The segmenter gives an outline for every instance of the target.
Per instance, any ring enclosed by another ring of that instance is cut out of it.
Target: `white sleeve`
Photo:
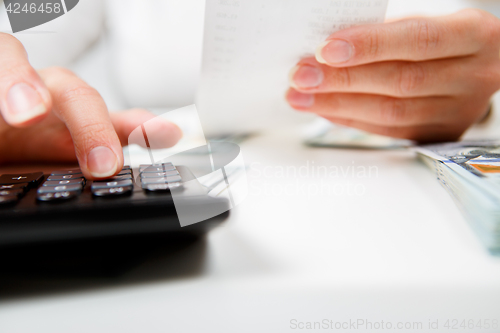
[[[52,21],[25,31],[17,33],[14,36],[20,40],[25,47],[29,56],[30,62],[35,68],[42,68],[55,65],[62,66],[68,66],[90,46],[97,40],[103,29],[104,13],[103,0],[81,0],[75,8],[64,15]],[[5,7],[0,0],[0,32],[12,33]]]

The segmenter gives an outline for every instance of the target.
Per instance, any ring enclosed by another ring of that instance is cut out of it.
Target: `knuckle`
[[[88,146],[93,144],[94,142],[98,141],[102,138],[105,138],[107,133],[109,129],[106,124],[95,122],[90,123],[82,124],[75,129],[73,135],[79,143],[83,143],[84,146]]]
[[[333,116],[337,115],[341,113],[341,107],[342,103],[340,99],[340,96],[336,94],[331,94],[326,98],[325,102],[326,106],[327,106],[325,112],[319,112],[321,113],[325,113],[331,116]]]
[[[99,94],[97,90],[85,84],[79,83],[71,84],[63,88],[58,94],[58,100],[62,102],[74,102],[82,98],[98,96]]]
[[[350,69],[348,68],[338,68],[333,71],[330,78],[329,78],[333,88],[336,88],[347,89],[351,87],[351,78]]]
[[[427,54],[438,46],[440,42],[440,33],[439,29],[435,23],[428,19],[417,19],[409,21],[410,29],[413,35],[414,45],[414,49],[420,54],[425,57]]]
[[[466,22],[466,25],[472,27],[473,31],[477,31],[477,37],[480,42],[485,45],[493,45],[496,47],[500,38],[500,20],[493,15],[483,10],[471,8],[465,9],[458,13],[462,16],[462,20]]]
[[[0,71],[0,78],[3,81],[12,81],[19,80],[19,78],[29,79],[33,80],[37,78],[37,74],[35,70],[30,66],[28,64],[24,64],[17,61],[9,61],[7,62],[3,62]]]
[[[495,17],[488,13],[481,11],[477,11],[481,17],[481,21],[478,26],[482,28],[480,37],[484,44],[489,46],[493,46],[497,52],[500,36],[500,20],[496,17]]]
[[[380,38],[380,32],[376,29],[372,29],[372,30],[368,32],[365,43],[365,49],[369,57],[373,58],[377,58],[379,56],[380,52],[380,44],[379,46]]]
[[[408,122],[408,114],[405,102],[403,100],[395,98],[387,98],[382,101],[380,110],[381,114],[381,120],[384,124],[389,125],[399,125]]]
[[[426,78],[426,74],[424,69],[422,65],[416,62],[409,62],[407,63],[403,63],[399,65],[398,74],[398,78],[396,81],[396,91],[399,95],[404,96],[410,96],[416,94],[425,84]]]
[[[68,76],[75,77],[76,75],[71,71],[70,70],[63,67],[56,66],[52,66],[44,69],[41,71],[49,75],[58,76]]]

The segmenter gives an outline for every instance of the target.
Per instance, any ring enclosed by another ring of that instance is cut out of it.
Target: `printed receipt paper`
[[[355,25],[379,23],[384,21],[388,0],[206,0],[204,47],[201,82],[197,102],[204,127],[209,133],[222,133],[247,132],[304,120],[304,116],[292,110],[285,101],[284,96],[288,88],[288,74],[301,58],[314,55],[317,47],[332,33]]]

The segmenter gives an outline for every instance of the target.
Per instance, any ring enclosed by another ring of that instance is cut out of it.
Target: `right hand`
[[[25,49],[19,41],[11,35],[0,33],[0,119],[0,163],[10,162],[43,161],[68,162],[77,160],[85,177],[89,179],[100,179],[114,176],[122,169],[124,161],[122,146],[127,144],[129,134],[136,128],[155,116],[146,110],[133,109],[123,113],[109,114],[105,103],[99,93],[67,69],[55,67],[37,71],[30,65]],[[182,132],[175,124],[164,121],[156,128],[161,136],[161,141],[166,148],[175,145],[182,136]]]

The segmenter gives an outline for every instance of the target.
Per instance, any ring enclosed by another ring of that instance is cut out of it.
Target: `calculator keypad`
[[[140,171],[140,179],[142,188],[148,192],[168,191],[171,189],[176,188],[182,186],[182,179],[179,173],[175,167],[172,163],[164,163],[157,165],[141,165],[139,169]]]
[[[131,194],[133,190],[133,186],[123,186],[121,187],[101,188],[93,189],[92,191],[94,196],[99,197],[108,197],[124,195]]]
[[[130,195],[133,190],[133,177],[131,169],[127,168],[123,168],[117,176],[104,180],[98,181],[94,181],[91,187],[92,194],[96,197],[112,197],[124,195]]]
[[[87,182],[80,169],[71,169],[52,172],[36,191],[37,201],[44,202],[62,201],[76,198],[82,194]],[[138,168],[140,173],[139,178],[142,189],[147,193],[168,191],[182,186],[182,179],[175,166],[171,163],[162,163],[164,164],[146,165],[142,165]],[[26,174],[8,174],[0,176],[0,206],[9,206],[17,203],[30,188],[37,187],[44,177],[42,172],[37,172]],[[124,166],[122,170],[114,177],[108,179],[91,182],[90,189],[93,196],[97,198],[106,197],[113,197],[132,194],[134,187],[134,177],[130,166]]]
[[[56,201],[67,200],[78,197],[81,193],[81,189],[77,191],[61,191],[45,193],[37,193],[37,200],[44,202],[49,202]]]

